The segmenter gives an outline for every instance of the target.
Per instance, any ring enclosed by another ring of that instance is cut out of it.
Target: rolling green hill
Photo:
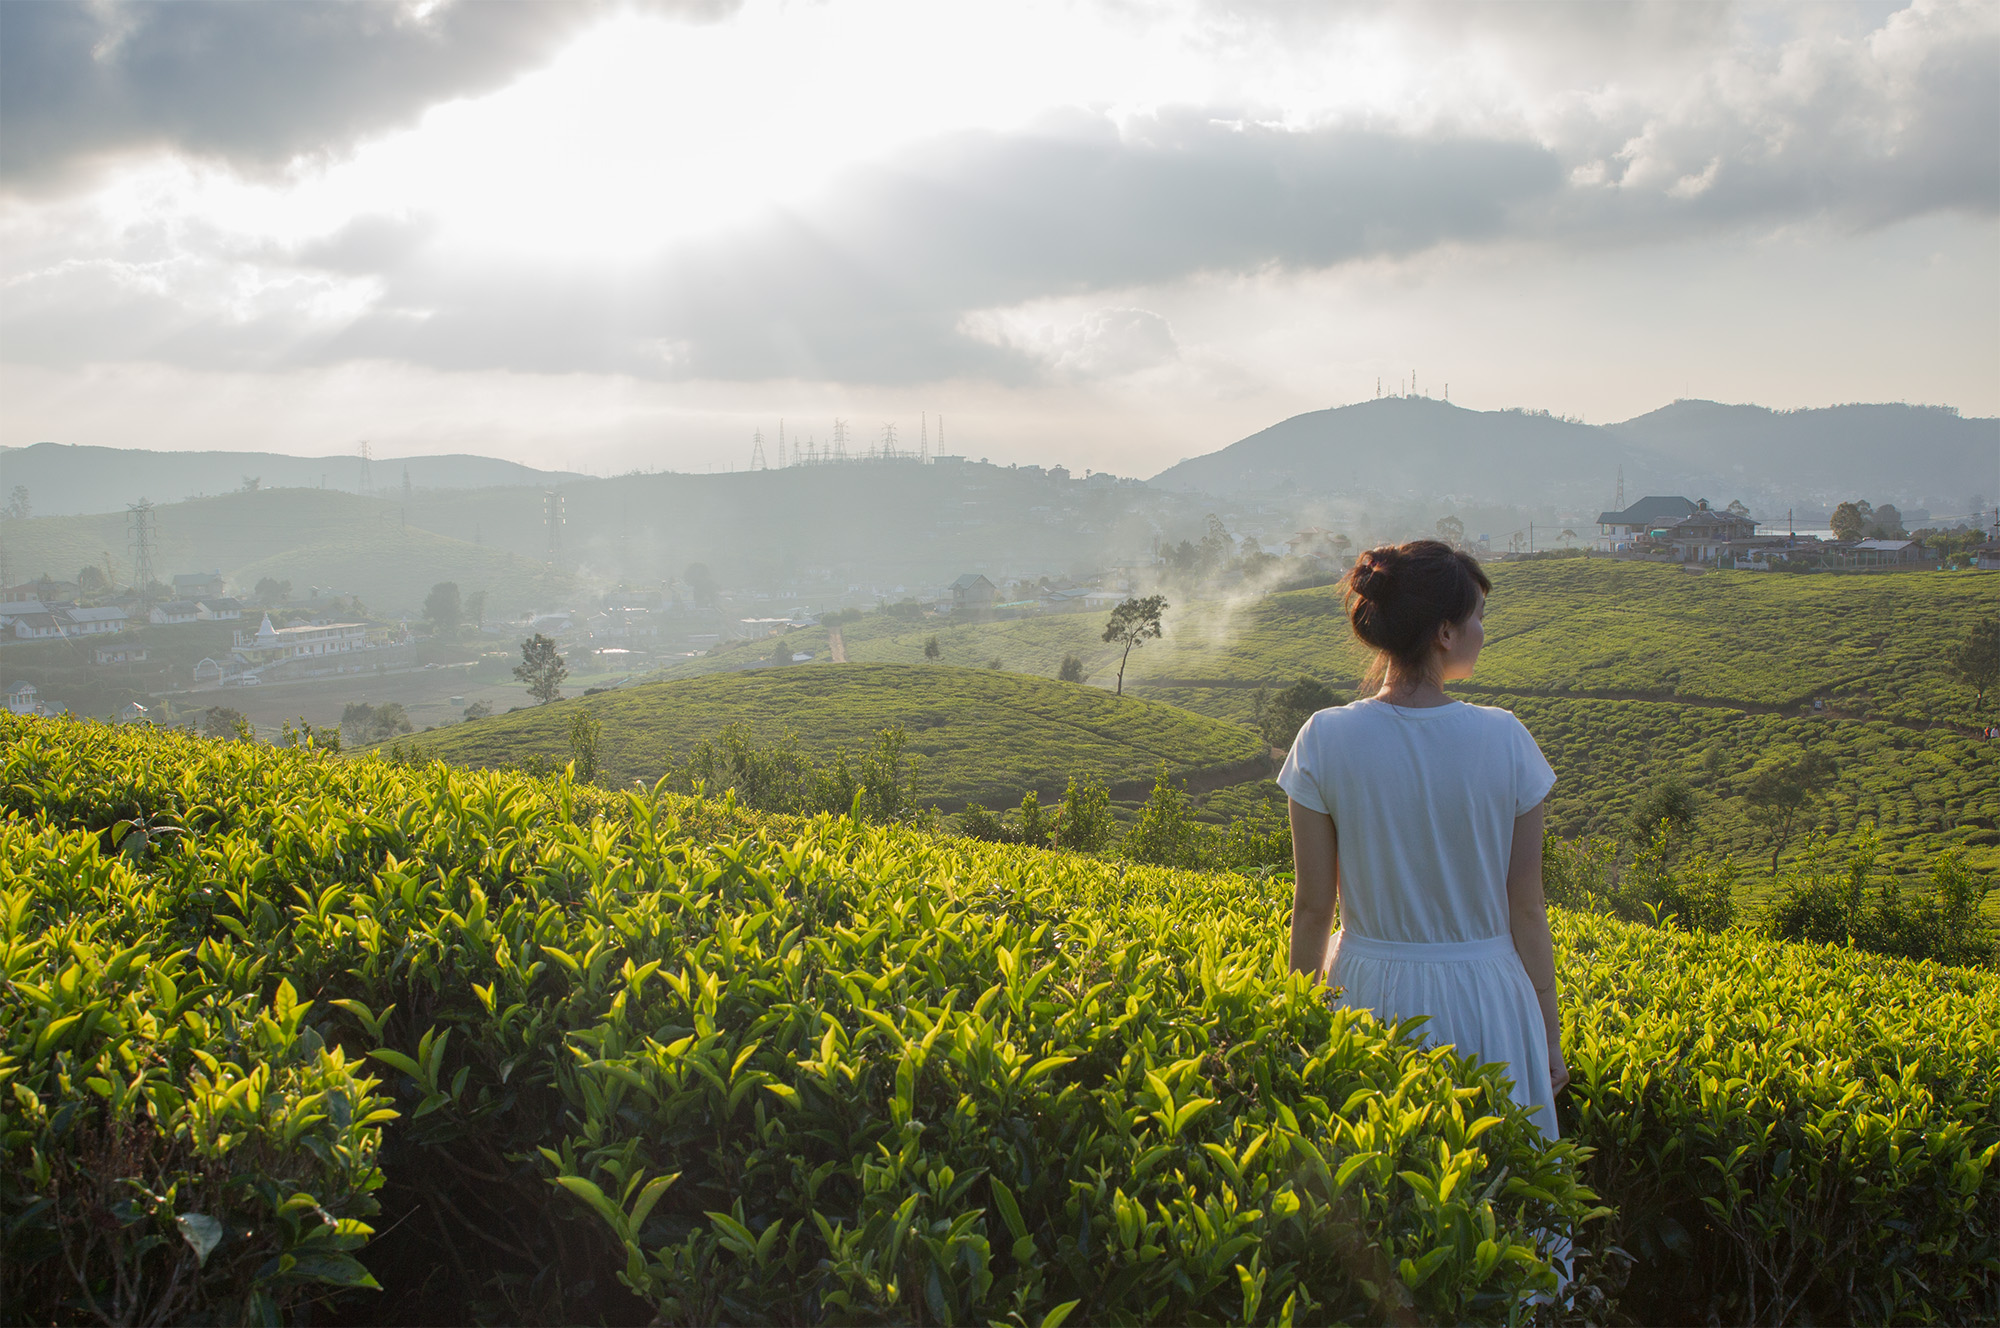
[[[796,734],[802,749],[820,760],[868,748],[879,730],[901,724],[908,736],[907,751],[921,757],[916,784],[920,800],[954,810],[968,801],[1012,803],[1027,789],[1059,794],[1068,775],[1096,777],[1115,787],[1148,783],[1163,761],[1175,775],[1248,778],[1262,772],[1264,745],[1249,729],[1158,703],[1109,695],[1102,690],[994,671],[932,666],[818,664],[657,683],[469,722],[420,735],[421,752],[460,765],[520,764],[532,756],[564,757],[572,714],[581,706],[602,724],[601,761],[607,777],[618,783],[657,779],[668,763],[739,722],[761,743]]]
[[[1675,568],[1596,559],[1495,565],[1478,676],[1458,692],[1469,700],[1517,709],[1559,772],[1550,821],[1564,835],[1616,830],[1649,784],[1668,771],[1685,775],[1697,786],[1708,843],[1753,864],[1767,849],[1747,815],[1741,774],[1782,746],[1821,745],[1840,763],[1837,785],[1818,811],[1817,826],[1839,832],[1871,819],[1884,835],[1886,862],[1907,868],[1944,845],[1962,843],[1979,869],[2000,872],[2000,746],[1966,736],[1976,723],[1971,691],[1946,673],[1941,656],[1978,616],[2000,610],[2000,575],[1973,573],[1793,577],[1743,572],[1691,575]],[[1304,671],[1351,689],[1367,666],[1367,653],[1352,642],[1338,592],[1329,586],[1238,604],[1198,603],[1169,611],[1169,636],[1133,652],[1126,691],[1239,724],[1249,722],[1259,684],[1276,690]],[[1067,615],[958,626],[915,627],[873,615],[842,629],[849,660],[920,661],[925,640],[937,635],[946,663],[974,664],[997,658],[1009,669],[1051,675],[1066,651],[1083,656],[1093,684],[1108,685],[1116,664],[1096,615]],[[801,648],[823,648],[823,631],[795,633]],[[728,665],[727,655],[680,666],[684,670]],[[1233,805],[1251,790],[1231,790],[1219,800]]]

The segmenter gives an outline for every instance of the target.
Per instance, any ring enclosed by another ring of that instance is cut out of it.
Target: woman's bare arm
[[[1291,924],[1289,960],[1291,970],[1317,978],[1321,976],[1338,903],[1337,831],[1331,817],[1289,800],[1289,810],[1294,860],[1295,890]]]
[[[1560,1024],[1553,947],[1542,880],[1543,804],[1515,819],[1506,885],[1512,940],[1537,994],[1545,1027],[1553,1089],[1559,1093],[1568,1083],[1569,1075],[1560,1046]]]

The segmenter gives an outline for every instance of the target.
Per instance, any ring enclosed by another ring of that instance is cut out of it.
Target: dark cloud
[[[429,6],[398,0],[175,0],[169,2],[8,0],[0,9],[0,179],[16,187],[59,179],[68,165],[132,147],[164,146],[256,167],[279,164],[298,154],[343,149],[359,137],[407,123],[433,103],[494,89],[550,57],[559,44],[608,11],[606,0],[461,0]],[[652,7],[695,14],[731,10],[728,0],[656,0]]]
[[[873,381],[1029,373],[1035,361],[959,330],[963,313],[1045,296],[1147,285],[1206,271],[1307,268],[1506,233],[1511,212],[1559,190],[1563,170],[1548,152],[1526,144],[1417,139],[1342,130],[1287,132],[1184,112],[1118,130],[1099,116],[1072,116],[1028,134],[954,134],[892,161],[848,172],[809,211],[778,214],[616,275],[582,269],[470,273],[411,263],[390,282],[383,313],[362,321],[328,348],[343,354],[380,354],[469,367],[601,368],[725,378],[799,375]]]

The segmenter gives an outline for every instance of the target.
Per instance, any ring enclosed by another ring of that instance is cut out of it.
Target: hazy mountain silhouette
[[[1895,404],[1858,404],[1790,411],[1698,400],[1682,400],[1606,429],[1607,433],[1682,459],[1690,468],[1743,479],[1753,488],[1834,502],[1860,496],[1876,501],[1920,502],[1935,508],[1975,493],[1991,496],[2000,488],[2000,418],[1964,418],[1948,407]]]
[[[1687,399],[1619,424],[1595,427],[1535,412],[1467,410],[1439,400],[1400,396],[1294,416],[1210,454],[1184,460],[1151,480],[1164,487],[1217,493],[1278,492],[1477,499],[1484,502],[1600,506],[1609,498],[1622,465],[1627,493],[1682,493],[1722,501],[1740,497],[1755,507],[1858,497],[1943,508],[2000,488],[2000,419],[1965,419],[1945,407],[1858,405],[1789,412]]]
[[[27,486],[35,515],[71,515],[115,511],[144,497],[159,502],[239,491],[247,478],[256,477],[263,487],[324,487],[351,492],[400,493],[406,468],[413,489],[462,489],[551,483],[582,478],[566,472],[542,471],[500,459],[458,454],[377,460],[365,468],[359,456],[300,457],[260,452],[173,452],[43,443],[0,451],[0,499],[18,485]]]

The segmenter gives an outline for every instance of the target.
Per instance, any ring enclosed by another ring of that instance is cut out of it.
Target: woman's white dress
[[[1559,1134],[1550,1079],[1550,1052],[1535,991],[1510,938],[1506,882],[1515,819],[1543,802],[1556,776],[1523,725],[1507,710],[1455,702],[1431,708],[1406,708],[1372,698],[1315,713],[1300,730],[1277,781],[1293,801],[1331,816],[1336,826],[1342,928],[1333,935],[1326,976],[1346,1005],[1372,1010],[1384,1020],[1428,1015],[1423,1034],[1435,1044],[1455,1044],[1460,1054],[1508,1064],[1515,1098],[1552,1140]]]

